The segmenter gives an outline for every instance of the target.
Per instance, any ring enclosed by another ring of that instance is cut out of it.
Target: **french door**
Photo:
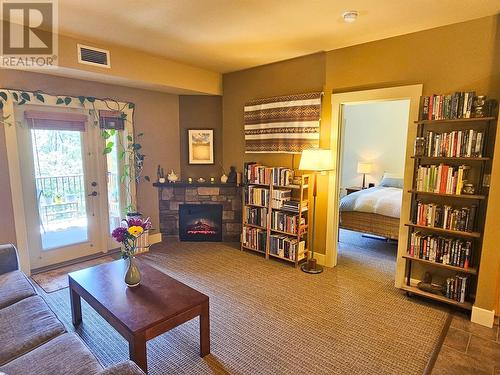
[[[121,215],[123,211],[125,195],[122,191],[119,175],[120,161],[116,151],[103,156],[104,142],[100,135],[101,130],[90,121],[86,121],[81,127],[61,126],[45,121],[41,127],[31,125],[26,118],[18,133],[18,148],[23,151],[20,156],[23,192],[31,270],[106,251],[116,246],[112,241],[110,235],[112,229],[119,224]],[[88,114],[85,110],[70,108],[52,108],[53,113]],[[24,118],[22,113],[18,113],[16,118]],[[121,136],[117,131],[114,137]]]

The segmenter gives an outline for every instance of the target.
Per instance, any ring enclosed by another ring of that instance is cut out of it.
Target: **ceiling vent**
[[[103,67],[110,68],[110,54],[108,50],[105,50],[94,47],[79,44],[77,45],[78,51],[78,62],[82,64],[86,64],[90,65]]]

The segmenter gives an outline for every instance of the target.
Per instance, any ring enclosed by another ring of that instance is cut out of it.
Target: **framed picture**
[[[189,160],[189,164],[214,164],[214,148],[213,129],[188,129],[188,144]]]

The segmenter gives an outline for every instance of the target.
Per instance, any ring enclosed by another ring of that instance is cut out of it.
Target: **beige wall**
[[[243,106],[246,100],[278,95],[318,90],[324,88],[325,96],[323,103],[321,142],[323,146],[329,145],[331,111],[329,93],[342,92],[423,83],[424,95],[472,89],[490,96],[500,97],[500,48],[499,15],[476,20],[327,52],[247,70],[223,75],[224,94],[223,99],[224,165],[234,164],[241,168],[243,161],[253,159],[276,164],[291,165],[290,156],[274,156],[244,155],[243,118]],[[495,286],[499,281],[498,268],[500,253],[497,248],[494,234],[500,231],[500,178],[500,155],[497,151],[494,161],[483,253],[476,304],[484,309],[493,309],[495,301]],[[320,179],[318,229],[325,227],[327,200],[327,182]],[[319,229],[316,244],[325,243],[325,232]],[[500,144],[500,135],[497,134],[497,145]],[[323,253],[324,249],[318,248]]]
[[[32,73],[8,70],[0,70],[0,87],[29,90],[41,90],[51,94],[57,94],[94,96],[100,98],[111,98],[121,101],[132,102],[136,104],[135,115],[135,132],[144,132],[142,143],[147,159],[145,163],[144,174],[156,179],[156,168],[157,164],[172,166],[176,171],[180,168],[178,96],[156,92],[98,83]],[[12,208],[10,200],[10,190],[8,184],[8,171],[5,152],[4,131],[2,127],[0,139],[0,186],[3,198],[0,206],[2,210],[0,236],[0,243],[12,241],[15,237],[12,215]],[[157,193],[156,189],[149,183],[143,182],[138,185],[137,197],[139,209],[146,215],[151,216],[155,231],[159,232],[159,215]]]
[[[215,177],[218,182],[222,173],[222,97],[218,96],[207,96],[193,95],[185,96],[183,95],[179,97],[179,112],[181,176],[183,180],[189,177],[196,179],[203,176],[208,182],[210,177]],[[214,164],[210,165],[189,165],[188,160],[188,140],[187,135],[188,129],[214,129]]]
[[[120,81],[124,84],[139,85],[153,89],[178,93],[200,93],[217,95],[221,94],[222,83],[221,74],[219,73],[181,63],[162,57],[153,55],[125,47],[100,42],[88,41],[66,36],[59,35],[59,58],[58,65],[64,70],[64,74],[87,75],[89,79],[96,79],[107,81]],[[77,54],[77,43],[108,50],[110,54],[111,68],[105,68],[78,63]]]

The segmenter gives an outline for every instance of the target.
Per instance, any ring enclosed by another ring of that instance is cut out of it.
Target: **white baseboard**
[[[488,310],[473,306],[472,310],[471,321],[478,324],[491,328],[493,327],[495,316],[495,310]]]
[[[150,234],[149,237],[149,241],[150,245],[151,245],[162,242],[162,234],[160,233],[156,233],[154,234]]]

